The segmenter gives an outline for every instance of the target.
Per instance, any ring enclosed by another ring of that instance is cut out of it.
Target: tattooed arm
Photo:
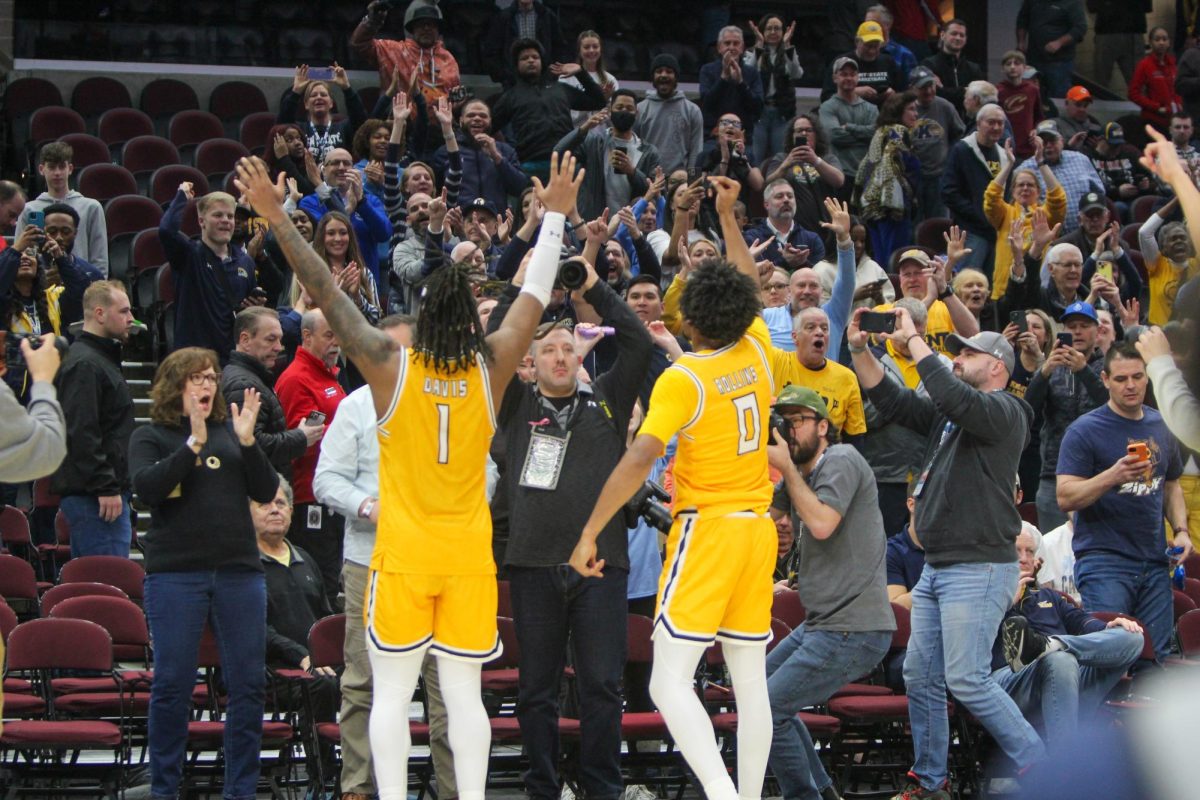
[[[267,220],[296,277],[307,290],[337,336],[343,351],[355,364],[371,386],[377,410],[386,409],[390,402],[398,375],[398,361],[394,356],[397,346],[384,332],[371,326],[353,301],[335,282],[329,267],[302,237],[291,222],[282,205],[285,190],[283,174],[275,184],[270,179],[266,166],[258,157],[240,159],[237,165],[237,185],[251,203],[256,212]]]

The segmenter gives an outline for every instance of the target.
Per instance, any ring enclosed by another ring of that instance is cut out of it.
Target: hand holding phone
[[[320,80],[329,81],[334,79],[334,69],[331,67],[308,67],[307,76],[310,80]]]
[[[1020,310],[1010,312],[1009,318],[1011,323],[1017,328],[1018,335],[1028,331],[1028,323],[1025,311]]]
[[[859,322],[860,331],[871,333],[894,333],[896,324],[896,318],[895,314],[888,312],[868,312],[863,313],[860,317]]]
[[[43,211],[39,210],[32,210],[27,214],[26,223],[29,226],[44,230],[45,222],[45,216]]]
[[[323,425],[326,419],[326,414],[314,410],[307,415],[305,419],[305,423],[310,426],[318,426]]]
[[[1067,331],[1056,333],[1056,340],[1057,342],[1056,347],[1073,347],[1073,334]]]

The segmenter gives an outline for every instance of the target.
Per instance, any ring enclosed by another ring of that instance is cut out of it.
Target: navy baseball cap
[[[489,213],[494,217],[498,217],[499,214],[494,204],[486,198],[482,197],[477,197],[469,203],[465,203],[460,207],[465,215],[474,210],[483,210]]]

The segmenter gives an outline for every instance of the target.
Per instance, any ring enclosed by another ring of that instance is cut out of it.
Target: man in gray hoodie
[[[48,190],[27,203],[16,224],[15,235],[19,236],[23,228],[27,225],[30,212],[39,211],[54,203],[64,203],[72,207],[79,215],[73,254],[96,268],[107,277],[109,273],[108,248],[106,223],[101,203],[69,188],[69,178],[73,171],[73,150],[68,143],[52,142],[43,147],[39,157],[38,171],[45,181]]]
[[[676,57],[663,52],[654,58],[651,65],[653,88],[637,106],[637,119],[633,132],[657,149],[665,175],[679,169],[685,169],[691,178],[695,174],[703,146],[703,122],[701,109],[679,90],[677,80],[679,65]]]

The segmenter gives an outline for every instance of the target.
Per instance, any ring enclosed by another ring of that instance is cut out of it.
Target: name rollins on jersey
[[[427,377],[424,380],[423,392],[438,397],[448,397],[457,398],[466,396],[468,389],[468,383],[466,379],[456,380],[438,380]]]
[[[719,393],[723,395],[755,383],[759,380],[755,367],[750,366],[714,379],[714,383]]]

